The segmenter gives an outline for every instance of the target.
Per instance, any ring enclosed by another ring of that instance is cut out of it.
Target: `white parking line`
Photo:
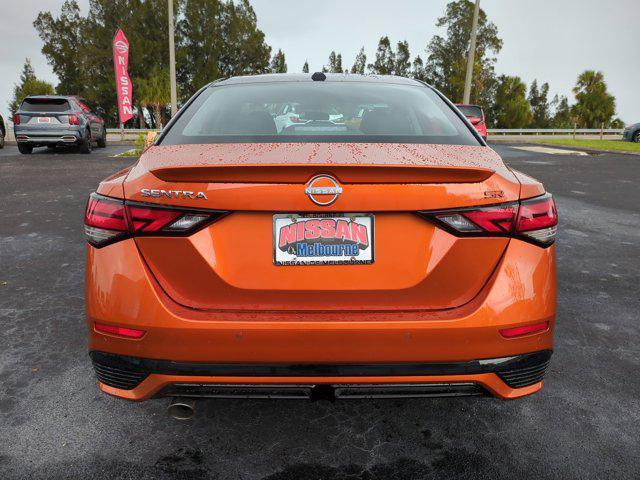
[[[585,156],[589,154],[583,151],[578,151],[570,150],[539,146],[518,146],[513,148],[526,151],[537,153],[559,155],[576,155]]]

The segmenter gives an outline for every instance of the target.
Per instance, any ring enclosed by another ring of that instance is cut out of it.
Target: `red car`
[[[461,112],[469,121],[483,138],[486,142],[487,136],[487,131],[485,119],[485,115],[483,109],[479,105],[456,104],[457,107]]]

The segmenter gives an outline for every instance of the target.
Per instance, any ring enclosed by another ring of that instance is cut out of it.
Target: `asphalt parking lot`
[[[200,402],[195,420],[180,423],[166,416],[167,399],[134,404],[100,394],[86,353],[83,305],[84,243],[82,224],[86,197],[104,177],[129,164],[132,159],[109,157],[127,147],[112,147],[85,155],[68,152],[41,152],[21,157],[11,145],[0,151],[0,479],[78,478],[95,479],[302,479],[306,480],[363,479],[535,479],[638,478],[640,453],[640,191],[640,156],[628,155],[568,156],[537,154],[498,144],[495,148],[514,167],[544,181],[557,200],[561,217],[558,245],[559,305],[555,352],[543,391],[529,398],[507,402],[486,398],[429,399],[327,402],[224,400]]]

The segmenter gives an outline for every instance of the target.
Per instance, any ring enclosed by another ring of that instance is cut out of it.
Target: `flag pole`
[[[462,104],[469,104],[470,100],[471,86],[474,62],[476,43],[477,27],[479,12],[479,6],[480,0],[476,0],[473,14],[470,47],[468,56],[464,91]]]
[[[171,116],[173,117],[177,111],[177,97],[176,78],[175,55],[174,32],[174,23],[173,0],[168,0],[168,19],[169,51],[170,75]]]

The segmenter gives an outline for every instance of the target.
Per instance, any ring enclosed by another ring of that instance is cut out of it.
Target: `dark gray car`
[[[14,115],[14,131],[19,150],[23,154],[30,154],[34,147],[45,146],[52,148],[63,145],[70,146],[78,146],[82,153],[90,153],[94,142],[99,147],[106,147],[106,130],[103,118],[104,110],[98,108],[92,109],[86,101],[76,96],[66,96],[49,95],[45,96],[30,96],[24,99],[18,110]]]
[[[640,123],[637,123],[626,127],[623,133],[623,140],[635,142],[640,143]]]

